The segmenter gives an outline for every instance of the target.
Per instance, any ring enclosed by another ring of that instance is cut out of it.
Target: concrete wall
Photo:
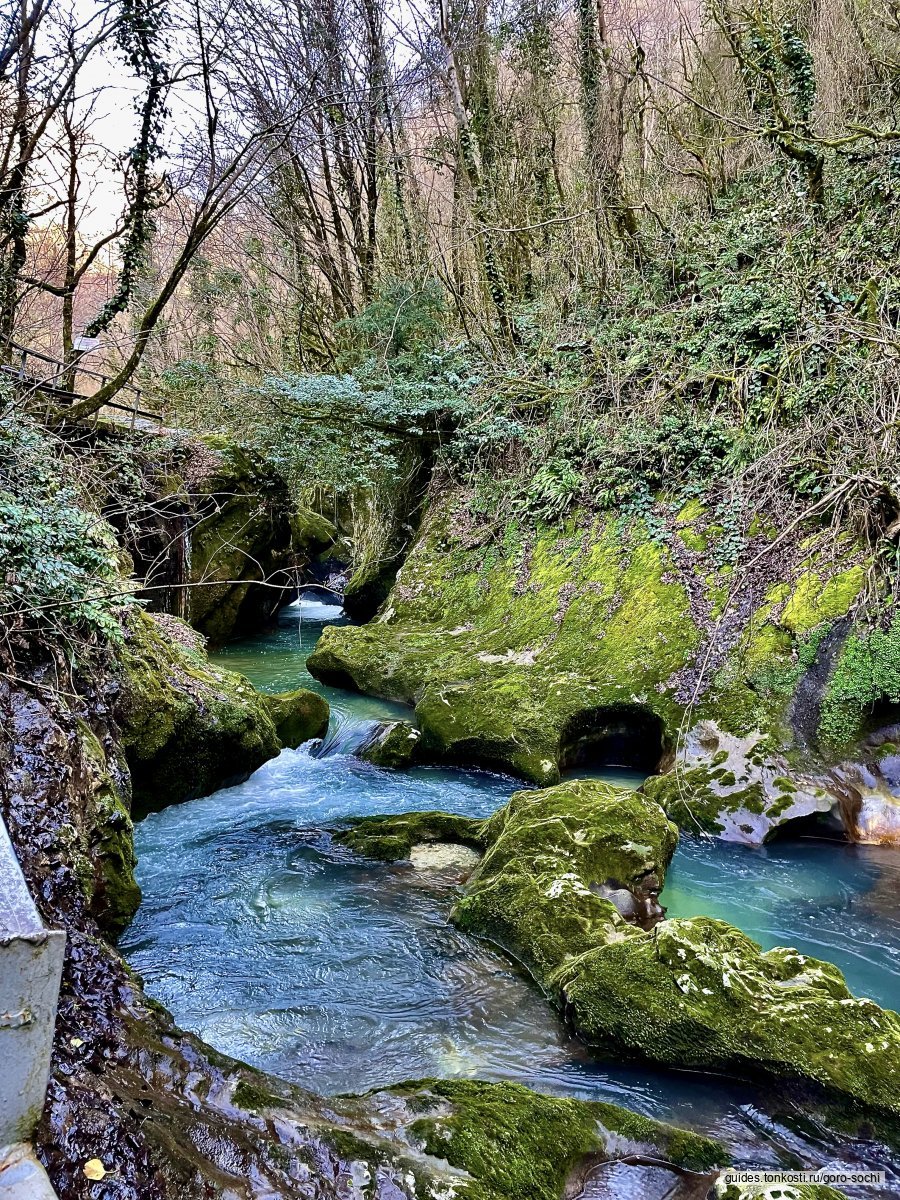
[[[28,1141],[40,1117],[46,1092],[65,942],[65,932],[45,928],[26,885],[3,822],[0,817],[0,1159],[4,1148]]]

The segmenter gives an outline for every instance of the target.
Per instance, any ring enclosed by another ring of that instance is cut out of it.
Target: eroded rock
[[[117,651],[117,692],[114,709],[122,731],[121,740],[131,773],[135,805],[141,808],[156,808],[209,792],[245,778],[280,750],[281,744],[266,701],[243,676],[210,664],[200,643],[191,648],[171,635],[173,624],[195,637],[177,618],[137,612],[130,614],[124,645]]]

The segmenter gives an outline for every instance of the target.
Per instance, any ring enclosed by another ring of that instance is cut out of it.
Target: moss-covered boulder
[[[522,963],[555,1001],[582,1038],[602,1052],[645,1059],[672,1066],[814,1084],[858,1107],[900,1118],[900,1099],[889,1081],[900,1069],[900,1017],[850,993],[838,968],[782,947],[764,953],[755,942],[724,922],[702,918],[651,922],[660,913],[655,898],[676,842],[676,830],[656,803],[644,796],[589,783],[575,783],[531,793],[519,793],[479,831],[487,852],[452,914],[460,926],[498,943]]]
[[[481,836],[487,850],[453,916],[461,927],[491,939],[524,964],[544,988],[552,989],[554,974],[562,963],[607,940],[624,936],[633,924],[650,924],[663,915],[657,899],[677,840],[677,830],[659,807],[637,794],[594,781],[578,781],[539,791],[515,793],[507,805],[485,823]]]
[[[310,671],[327,682],[415,704],[422,760],[482,764],[544,785],[556,783],[564,769],[600,762],[637,767],[652,773],[677,764],[689,778],[690,810],[670,796],[669,812],[688,829],[707,828],[722,837],[758,844],[791,819],[847,813],[829,767],[828,732],[844,709],[854,708],[848,726],[858,736],[862,714],[852,682],[862,677],[860,639],[847,633],[864,578],[864,553],[848,541],[816,532],[766,556],[773,533],[765,521],[754,522],[746,550],[764,563],[744,578],[721,560],[718,543],[723,533],[700,503],[691,502],[676,512],[661,499],[652,519],[575,515],[565,527],[530,527],[516,522],[475,530],[465,494],[446,493],[434,499],[422,529],[378,618],[363,628],[328,628],[309,661]],[[864,645],[881,656],[866,676],[871,696],[900,693],[900,673],[887,640],[872,636]]]
[[[749,1076],[767,1074],[786,1081],[812,1082],[865,1108],[900,1117],[900,1100],[890,1082],[900,1069],[900,1017],[865,999],[853,998],[838,968],[782,947],[763,953],[756,943],[726,923],[706,918],[665,921],[648,933],[609,942],[562,966],[555,979],[565,1009],[581,1035],[598,1048],[645,1057],[673,1067],[697,1068]]]
[[[341,840],[369,856],[388,859],[409,857],[411,847],[429,840],[456,841],[485,851],[451,915],[459,926],[504,948],[528,970],[584,1040],[604,1054],[642,1059],[667,1065],[810,1085],[860,1111],[880,1114],[894,1124],[900,1117],[900,1101],[889,1080],[900,1070],[900,1016],[851,994],[838,968],[784,947],[766,951],[734,927],[712,919],[665,920],[657,899],[678,835],[660,806],[644,795],[580,780],[540,791],[516,793],[500,812],[482,822],[434,812],[359,821]]]
[[[436,811],[407,813],[402,815],[353,819],[349,829],[336,831],[336,841],[369,858],[385,861],[407,860],[414,846],[450,842],[480,850],[485,846],[484,821]]]
[[[641,1155],[693,1172],[708,1172],[728,1162],[727,1151],[715,1141],[635,1114],[614,1104],[542,1096],[518,1084],[456,1080],[430,1080],[393,1088],[392,1093],[406,1100],[416,1117],[409,1126],[409,1135],[420,1143],[426,1153],[460,1171],[460,1194],[470,1200],[558,1200],[575,1192],[571,1187],[586,1164]]]
[[[277,753],[282,746],[265,700],[244,677],[211,665],[195,632],[174,617],[138,612],[130,617],[124,643],[117,652],[120,690],[116,708],[122,731],[122,741],[131,771],[136,807],[157,808],[211,791],[244,778]]]
[[[374,765],[391,769],[401,769],[410,766],[415,760],[421,733],[413,724],[403,721],[397,721],[380,724],[357,752],[358,756],[370,762]]]
[[[288,692],[265,695],[261,697],[275,726],[281,745],[290,748],[295,748],[310,740],[323,738],[327,731],[330,717],[330,709],[327,701],[320,695],[307,689],[297,689]]]

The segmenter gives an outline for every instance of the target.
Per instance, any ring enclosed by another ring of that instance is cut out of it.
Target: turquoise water
[[[774,1112],[759,1089],[707,1076],[598,1064],[562,1027],[539,992],[502,956],[456,930],[447,918],[459,877],[451,871],[418,871],[409,864],[383,865],[362,861],[334,844],[326,830],[350,816],[436,808],[482,817],[498,809],[521,782],[484,772],[427,768],[397,773],[378,769],[345,752],[360,724],[409,710],[322,687],[308,676],[304,662],[323,625],[341,617],[331,605],[307,602],[283,612],[275,629],[226,649],[217,660],[243,672],[265,691],[311,685],[333,705],[333,728],[324,746],[286,750],[239,786],[147,816],[135,829],[143,904],[120,945],[151,993],[171,1010],[179,1023],[227,1053],[323,1093],[354,1091],[428,1075],[515,1079],[547,1092],[610,1100],[711,1133],[730,1145],[738,1161],[772,1166],[788,1153],[809,1164],[856,1160],[856,1148],[836,1149],[825,1135]],[[875,855],[850,860],[839,846],[785,846],[763,852],[684,840],[663,897],[673,916],[701,912],[725,917],[759,937],[793,944],[818,936],[825,958],[844,953],[870,996],[895,986],[897,965],[897,927],[882,866]],[[853,912],[853,932],[844,931],[839,915]],[[617,782],[638,784],[635,775],[612,773]]]
[[[895,848],[858,846],[812,839],[751,849],[711,839],[681,837],[661,898],[669,917],[715,916],[736,925],[767,949],[780,945],[791,945],[808,955],[829,960],[840,967],[853,991],[889,1008],[900,1009],[900,854]]]

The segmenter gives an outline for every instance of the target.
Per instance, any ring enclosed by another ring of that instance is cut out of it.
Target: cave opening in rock
[[[664,765],[669,748],[663,723],[657,714],[640,705],[614,705],[582,710],[567,722],[561,738],[560,768],[563,772],[582,769],[622,768],[648,775],[657,773]]]
[[[873,746],[880,746],[888,742],[895,743],[900,742],[900,706],[888,696],[882,696],[871,705],[862,723],[861,736]]]

